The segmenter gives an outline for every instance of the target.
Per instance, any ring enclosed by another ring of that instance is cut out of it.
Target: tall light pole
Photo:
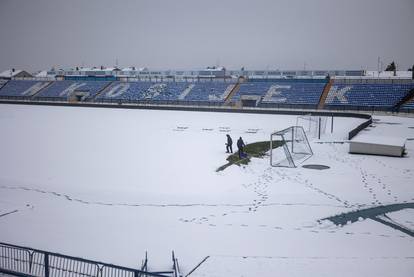
[[[380,65],[381,61],[380,56],[378,56],[377,65],[377,70],[378,76],[379,78],[380,70]]]

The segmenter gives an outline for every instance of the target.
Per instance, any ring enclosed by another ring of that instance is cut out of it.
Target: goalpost
[[[305,132],[303,126],[293,126],[286,129],[272,133],[270,139],[270,165],[274,167],[295,167],[309,158],[314,154],[310,146]],[[272,148],[276,142],[280,143],[282,145],[280,147]]]
[[[296,126],[302,126],[307,134],[311,137],[320,139],[322,135],[324,135],[326,131],[327,121],[327,117],[321,116],[314,116],[311,114],[305,114],[307,115],[299,116],[296,119]]]

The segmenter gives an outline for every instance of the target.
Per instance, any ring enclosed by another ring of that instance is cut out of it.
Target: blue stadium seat
[[[189,83],[181,82],[157,82],[139,81],[137,82],[114,82],[103,91],[97,98],[99,100],[103,100],[107,99],[132,101],[141,100],[151,100],[155,101],[160,100],[166,101],[171,100],[178,100],[180,94],[185,90]]]
[[[403,98],[413,86],[412,84],[334,84],[331,88],[329,92],[325,103],[327,107],[341,106],[346,107],[368,107],[391,108]]]
[[[84,80],[47,81],[39,80],[6,80],[0,79],[0,97],[18,98],[25,99],[29,98],[40,99],[44,98],[60,100],[67,100],[70,95],[76,91],[82,92],[86,99],[95,99],[99,101],[114,101],[118,102],[139,101],[148,101],[169,104],[188,103],[195,104],[222,105],[229,94],[235,86],[235,82],[202,81],[196,82],[164,82],[136,81],[132,82]],[[312,79],[302,79],[288,80],[271,79],[267,80],[251,80],[240,84],[240,88],[233,97],[232,101],[238,101],[244,96],[257,96],[260,100],[259,107],[281,107],[285,106],[308,107],[316,107],[326,84],[326,80]],[[346,84],[337,82],[331,87],[325,102],[326,108],[367,109],[373,108],[388,109],[393,107],[414,87],[414,83],[398,84]],[[414,100],[400,107],[403,110],[414,110]]]
[[[49,97],[67,99],[68,96],[75,91],[81,91],[87,94],[89,99],[95,97],[97,93],[111,82],[105,81],[77,81],[65,80],[63,81],[56,81],[36,95],[35,98],[39,97]]]
[[[229,83],[213,82],[197,82],[193,83],[189,82],[156,82],[139,81],[135,82],[115,82],[106,88],[97,98],[99,100],[105,100],[134,101],[197,101],[222,102],[224,101],[223,96],[230,84]]]
[[[244,96],[248,95],[261,96],[263,104],[271,104],[302,105],[307,105],[316,106],[318,103],[326,83],[324,82],[300,82],[290,81],[292,82],[284,81],[265,81],[261,82],[248,82],[240,84],[240,90],[233,98],[234,101],[238,101]]]
[[[32,80],[9,80],[0,90],[0,96],[24,97],[29,97],[35,94],[40,90],[49,84],[49,82]]]
[[[224,82],[196,82],[191,90],[187,96],[186,94],[185,100],[192,101],[198,101],[219,102],[224,102],[225,98],[234,86],[234,83]]]

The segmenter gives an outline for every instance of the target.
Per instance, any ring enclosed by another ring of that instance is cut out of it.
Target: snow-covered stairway
[[[106,85],[100,90],[96,94],[93,98],[90,99],[93,100],[94,100],[101,94],[109,87],[114,83],[112,82],[110,82]]]
[[[326,99],[328,95],[332,85],[333,85],[333,79],[330,79],[328,83],[325,86],[320,98],[318,105],[318,109],[323,109],[323,108],[325,104]]]
[[[394,105],[393,110],[398,110],[400,107],[414,99],[414,88],[410,90],[399,102]]]
[[[224,99],[225,101],[224,105],[229,105],[231,101],[231,100],[235,94],[239,91],[240,87],[240,83],[238,81],[231,89],[231,90],[228,94],[226,98]]]
[[[50,86],[55,82],[51,81],[41,85],[32,87],[31,90],[32,91],[26,91],[22,94],[28,96],[29,96],[33,98],[34,97],[41,92]]]
[[[185,98],[191,91],[194,87],[195,86],[194,84],[190,84],[179,96],[178,99],[180,100],[184,100]]]

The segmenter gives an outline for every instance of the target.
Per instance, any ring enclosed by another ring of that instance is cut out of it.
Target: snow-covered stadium
[[[74,70],[66,72],[48,72],[44,77],[20,76],[21,70],[10,70],[2,74],[0,97],[1,156],[0,161],[0,272],[21,276],[294,276],[391,276],[412,276],[414,269],[414,189],[414,143],[414,82],[409,71],[385,76],[358,71],[231,72],[221,68],[183,74],[176,72],[157,72],[144,75],[140,70],[119,70],[106,72],[104,68]],[[302,126],[311,150],[306,159],[294,158],[300,142],[293,133],[273,142],[274,147],[270,147],[270,135],[293,126]],[[235,139],[243,137],[248,158],[234,160],[225,152],[226,133]],[[353,142],[362,144],[358,155],[350,153]],[[397,147],[397,155],[381,152],[384,147]],[[289,161],[283,165],[270,163],[270,153],[273,159]],[[263,147],[258,150],[253,147],[257,142]]]
[[[224,0],[195,1],[191,0],[0,0],[0,277],[358,277],[414,277],[414,0]]]

